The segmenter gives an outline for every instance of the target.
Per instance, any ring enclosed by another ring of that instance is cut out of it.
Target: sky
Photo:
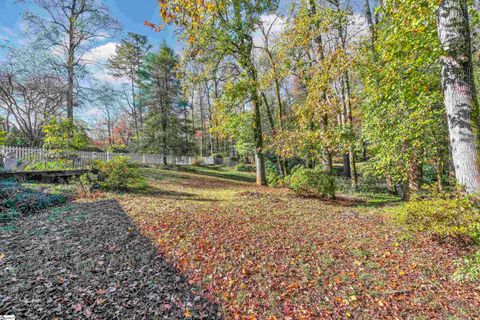
[[[157,33],[144,25],[144,21],[159,22],[159,11],[155,0],[103,0],[103,2],[109,9],[111,13],[122,25],[123,31],[113,38],[103,39],[95,42],[89,52],[83,58],[96,62],[88,67],[93,79],[100,82],[106,82],[119,85],[123,81],[113,77],[104,66],[109,58],[115,53],[116,46],[127,32],[132,32],[148,36],[150,42],[155,48],[164,42],[178,52],[182,49],[181,43],[177,41],[172,28],[168,27]],[[0,44],[6,44],[14,46],[20,46],[26,42],[26,37],[23,33],[24,29],[23,27],[22,12],[32,7],[27,3],[19,3],[15,0],[0,0]],[[91,105],[76,111],[76,116],[88,122],[93,122],[100,114],[100,110]],[[0,48],[0,55],[4,54]]]
[[[155,32],[144,25],[144,21],[148,20],[155,23],[160,21],[157,1],[153,0],[103,0],[103,2],[109,9],[111,13],[123,26],[123,31],[113,38],[103,39],[95,42],[90,50],[83,58],[96,62],[88,67],[94,81],[105,82],[115,85],[120,85],[122,80],[112,76],[104,66],[109,58],[114,54],[117,45],[126,32],[131,32],[146,35],[153,46],[157,47],[164,42],[180,54],[182,48],[182,44],[176,40],[172,27],[168,27],[159,32]],[[25,43],[26,36],[22,34],[24,29],[23,25],[22,14],[25,10],[30,9],[30,5],[27,0],[20,3],[16,0],[0,0],[0,44],[7,44],[15,46],[19,46]],[[93,122],[100,114],[100,110],[91,105],[77,111],[76,115],[88,122]],[[280,0],[280,12],[286,13],[292,1],[286,0]],[[360,0],[351,0],[355,10],[358,10]],[[0,59],[3,52],[0,48]]]
[[[159,12],[155,0],[104,0],[103,2],[110,10],[112,14],[124,27],[124,31],[128,31],[137,33],[147,35],[153,44],[157,44],[162,43],[165,39],[166,43],[176,49],[180,44],[176,41],[171,28],[161,32],[155,32],[144,26],[144,21],[149,20],[154,22],[159,21]],[[22,29],[22,12],[30,6],[24,3],[19,3],[15,0],[0,0],[0,39],[10,38],[18,36]],[[122,35],[120,34],[116,40],[120,39]],[[115,41],[115,39],[110,39],[107,41]]]

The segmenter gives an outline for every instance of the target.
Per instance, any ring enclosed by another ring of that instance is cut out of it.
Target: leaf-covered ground
[[[110,196],[106,199],[87,203],[73,203],[36,215],[22,218],[13,225],[0,230],[0,314],[15,314],[21,319],[291,319],[480,319],[480,284],[458,284],[451,280],[455,260],[470,253],[474,249],[447,242],[441,243],[419,235],[407,235],[398,229],[374,202],[364,203],[345,198],[335,201],[301,198],[286,190],[255,187],[252,174],[226,171],[220,168],[200,169],[191,168],[182,171],[146,170],[152,186],[145,192]],[[375,200],[384,201],[378,194]]]
[[[140,234],[137,229],[115,200],[105,200],[92,203],[78,203],[56,208],[38,215],[24,217],[15,224],[0,230],[0,315],[15,315],[17,319],[182,319],[189,316],[198,319],[220,319],[219,307],[203,298],[199,288],[192,287],[185,278],[157,252],[151,241]]]
[[[472,319],[480,317],[480,284],[458,284],[451,280],[455,260],[469,253],[470,249],[446,242],[441,243],[422,236],[408,236],[398,230],[386,215],[367,205],[345,200],[327,202],[316,199],[299,198],[287,190],[260,188],[248,182],[253,178],[247,174],[238,175],[213,169],[178,172],[153,170],[146,171],[152,180],[153,190],[142,194],[120,196],[118,200],[140,228],[158,247],[159,253],[188,277],[190,284],[201,286],[207,293],[206,298],[221,306],[224,316],[229,319],[316,319],[343,318],[366,319]]]

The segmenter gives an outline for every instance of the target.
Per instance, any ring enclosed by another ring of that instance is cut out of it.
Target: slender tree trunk
[[[404,192],[404,200],[408,201],[411,200],[412,196],[413,196],[420,191],[421,173],[421,164],[416,159],[412,159],[414,160],[409,161],[407,176],[406,190]]]
[[[138,112],[136,104],[135,93],[135,89],[134,80],[135,80],[134,76],[134,72],[132,70],[131,79],[131,83],[132,103],[133,113],[134,119],[134,123],[137,140],[138,142],[139,138],[139,133],[138,116]]]
[[[392,179],[391,176],[387,176],[386,178],[386,182],[387,192],[390,194],[396,194],[395,184],[394,184]]]
[[[474,103],[473,97],[475,89],[473,84],[471,50],[471,44],[467,0],[442,0],[437,14],[439,38],[445,55],[441,57],[444,97],[448,123],[453,163],[457,182],[465,188],[468,193],[480,193],[480,175],[475,137],[472,127],[471,119]]]
[[[69,120],[73,120],[74,96],[74,74],[75,52],[74,40],[75,34],[75,22],[76,24],[75,17],[76,0],[72,0],[70,15],[69,31],[68,33],[69,37],[68,50],[67,73],[67,117]]]
[[[347,101],[346,100],[347,112],[347,123],[353,133],[353,120],[351,100],[351,94],[350,81],[348,71],[345,72],[346,95]],[[349,147],[349,158],[350,176],[353,189],[357,188],[358,181],[356,165],[355,151],[353,143]]]
[[[443,171],[443,163],[441,159],[438,159],[436,162],[436,169],[437,187],[439,192],[443,191],[443,183],[442,179]]]

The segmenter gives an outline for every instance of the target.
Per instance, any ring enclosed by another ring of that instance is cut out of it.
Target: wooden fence
[[[152,165],[163,164],[164,155],[154,154],[132,153],[95,152],[83,151],[78,151],[76,152],[69,152],[68,156],[71,158],[74,163],[74,167],[84,167],[96,160],[109,161],[115,157],[123,156],[129,158],[135,162],[148,165]],[[1,147],[1,155],[5,156],[8,153],[12,153],[19,162],[26,164],[30,164],[38,162],[42,162],[53,161],[60,158],[65,157],[65,155],[61,155],[58,151],[40,148],[18,147]],[[194,158],[187,156],[171,156],[166,156],[167,164],[184,165],[191,165]],[[207,157],[203,159],[205,163],[211,163],[211,158]]]

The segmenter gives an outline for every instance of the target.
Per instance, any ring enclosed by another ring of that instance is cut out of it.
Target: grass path
[[[356,206],[349,201],[327,202],[316,199],[300,198],[286,190],[255,187],[251,182],[253,178],[250,174],[235,174],[218,169],[192,170],[181,172],[149,169],[145,172],[151,180],[152,190],[144,193],[119,196],[118,201],[139,227],[143,234],[156,243],[162,256],[188,277],[190,284],[201,286],[207,299],[220,304],[226,319],[318,319],[341,318],[368,319],[378,318],[391,319],[472,319],[480,317],[480,291],[478,286],[453,283],[449,278],[454,269],[453,261],[467,253],[468,249],[447,243],[439,243],[423,236],[407,236],[394,227],[386,215],[379,210]]]

